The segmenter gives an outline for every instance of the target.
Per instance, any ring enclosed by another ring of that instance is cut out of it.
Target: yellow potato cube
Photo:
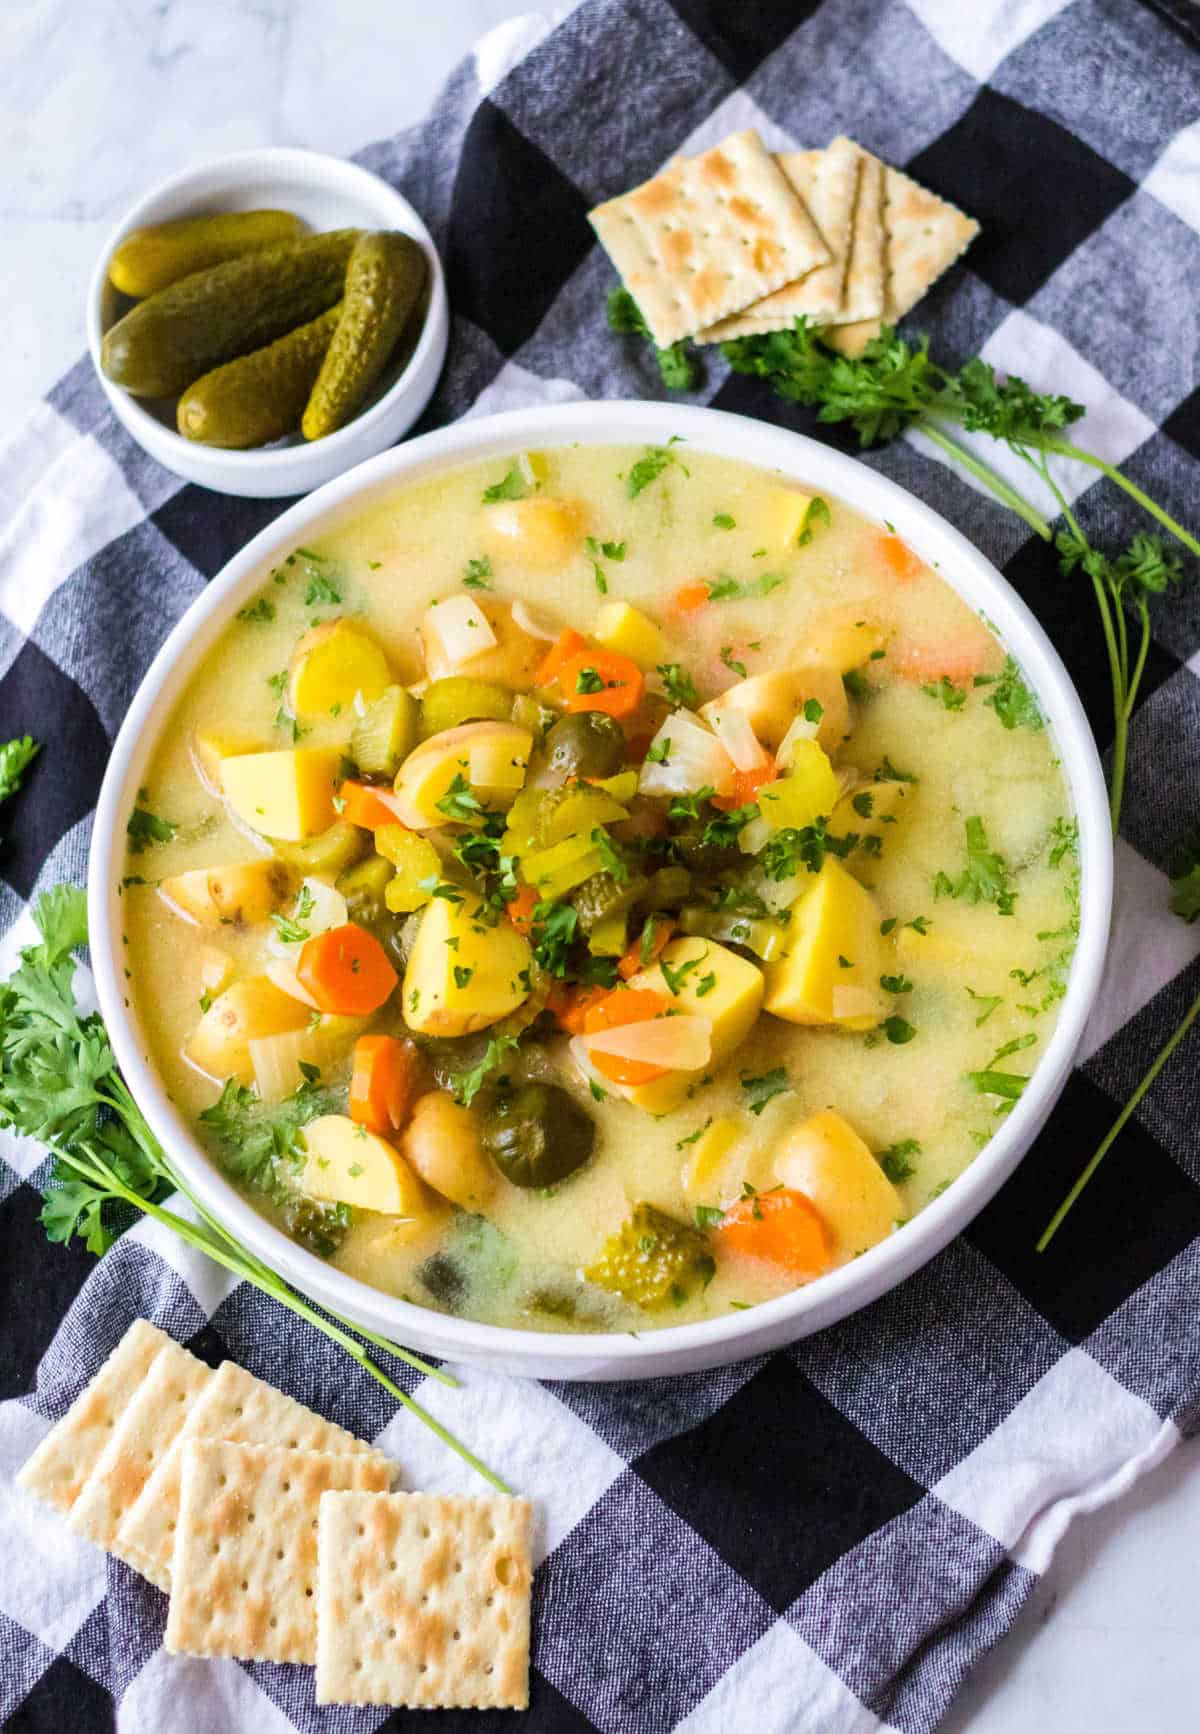
[[[839,1262],[856,1255],[890,1235],[907,1213],[902,1199],[863,1140],[840,1114],[830,1108],[814,1114],[792,1130],[775,1162],[776,1180],[805,1194],[817,1208],[832,1233]]]
[[[184,1048],[185,1057],[200,1070],[218,1081],[232,1077],[247,1085],[255,1080],[250,1044],[264,1038],[303,1028],[311,1017],[310,1009],[279,989],[265,975],[236,982],[217,997],[200,1020]]]
[[[309,1197],[405,1218],[421,1217],[431,1206],[422,1184],[400,1152],[382,1138],[341,1114],[320,1116],[303,1127],[308,1158],[298,1184]]]
[[[841,786],[827,755],[815,740],[801,739],[794,744],[791,764],[785,775],[758,791],[761,816],[773,830],[810,827],[819,816],[829,817],[838,805]]]
[[[650,990],[667,996],[680,1013],[710,1019],[712,1027],[712,1046],[709,1064],[696,1070],[674,1071],[642,1085],[604,1085],[653,1115],[665,1113],[685,1100],[689,1087],[718,1069],[741,1044],[756,1020],[763,1001],[763,976],[757,966],[716,942],[695,935],[670,941],[657,964],[632,976],[629,988]],[[679,988],[673,995],[662,966],[664,960]],[[677,972],[689,965],[681,979]]]
[[[814,697],[823,709],[816,736],[818,744],[831,755],[847,736],[849,728],[849,709],[841,677],[834,669],[817,665],[800,666],[744,679],[701,708],[701,715],[711,721],[714,710],[727,705],[746,713],[761,743],[775,752],[796,717],[802,713],[807,700]]]
[[[603,647],[629,658],[644,671],[649,671],[666,660],[665,642],[658,626],[642,611],[625,602],[612,600],[600,608],[593,627],[593,637]]]
[[[292,880],[287,867],[277,860],[261,858],[250,862],[227,864],[213,868],[195,869],[164,879],[159,886],[159,894],[176,912],[204,926],[246,925],[265,920],[289,896]]]
[[[426,830],[444,826],[455,817],[437,805],[449,795],[456,778],[461,778],[485,806],[507,808],[524,782],[533,742],[531,731],[516,724],[494,721],[466,723],[431,736],[404,760],[394,782],[399,820],[411,829]]]
[[[288,702],[294,715],[301,719],[326,715],[336,707],[348,711],[359,695],[368,704],[379,698],[392,679],[386,654],[374,636],[362,625],[341,617],[316,625],[298,641],[289,664]]]
[[[843,675],[866,664],[874,654],[885,647],[886,635],[879,625],[865,619],[816,626],[806,634],[801,644],[801,660],[807,663],[826,665]]]
[[[778,485],[771,488],[764,507],[761,532],[770,545],[789,550],[794,547],[805,528],[814,497],[810,492],[786,485]]]
[[[855,1031],[876,1027],[883,1016],[878,980],[883,972],[879,909],[873,897],[834,859],[829,856],[807,890],[792,907],[783,956],[767,966],[765,1009],[781,1019],[802,1024],[832,1024]]]
[[[224,759],[259,750],[261,743],[243,736],[212,729],[197,729],[192,734],[189,745],[190,755],[199,780],[207,792],[216,796],[221,795],[221,764]]]
[[[403,1014],[408,1027],[416,1032],[445,1037],[463,1036],[487,1027],[515,1010],[528,997],[531,950],[528,942],[505,921],[490,927],[482,919],[482,906],[476,897],[464,891],[458,903],[438,895],[424,909],[408,963],[403,986]]]
[[[722,1198],[721,1183],[728,1165],[728,1160],[745,1133],[744,1121],[736,1115],[722,1115],[713,1120],[695,1144],[689,1147],[682,1167],[681,1184],[685,1197],[693,1204],[714,1204]]]
[[[543,570],[566,565],[578,551],[584,524],[584,510],[578,501],[547,496],[538,496],[519,500],[502,501],[487,505],[483,510],[485,539],[492,552],[508,557],[521,564]]]
[[[338,817],[334,805],[334,786],[342,755],[336,748],[295,748],[242,755],[223,761],[221,769],[223,792],[234,814],[255,832],[296,843],[330,828]]]

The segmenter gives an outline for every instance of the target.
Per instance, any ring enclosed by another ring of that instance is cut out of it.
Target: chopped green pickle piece
[[[618,1231],[607,1239],[598,1259],[583,1272],[587,1280],[614,1293],[630,1303],[648,1309],[681,1303],[696,1284],[711,1281],[715,1267],[702,1233],[642,1201]]]

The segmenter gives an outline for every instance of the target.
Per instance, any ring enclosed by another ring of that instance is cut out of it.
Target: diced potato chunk
[[[760,533],[770,546],[789,550],[794,547],[804,529],[814,497],[812,493],[787,485],[777,485],[771,489],[764,506]]]
[[[437,896],[425,907],[407,966],[403,990],[403,1014],[408,1027],[416,1032],[445,1037],[461,1036],[485,1028],[516,1009],[529,996],[530,944],[506,922],[490,927],[481,918],[482,904],[466,891],[459,903]]]
[[[253,861],[192,870],[163,880],[159,887],[159,895],[179,913],[203,926],[214,927],[235,924],[250,924],[264,920],[284,902],[291,890],[291,876],[286,866],[274,859],[258,859]]]
[[[793,747],[791,765],[786,775],[762,788],[759,797],[761,816],[773,830],[810,827],[819,816],[829,817],[838,805],[841,786],[826,754],[815,740],[798,740]]]
[[[714,1204],[729,1192],[728,1186],[722,1189],[730,1157],[744,1134],[746,1128],[741,1118],[734,1115],[722,1115],[713,1120],[693,1146],[689,1146],[682,1166],[681,1183],[685,1197],[693,1204]]]
[[[776,1180],[805,1194],[820,1212],[834,1239],[835,1254],[841,1261],[856,1255],[890,1235],[906,1214],[904,1203],[864,1141],[838,1112],[829,1108],[811,1116],[789,1134],[775,1164]]]
[[[720,944],[697,935],[671,940],[657,964],[634,975],[627,985],[633,989],[648,989],[668,997],[680,1013],[711,1019],[711,1055],[707,1066],[691,1071],[675,1071],[642,1085],[605,1084],[638,1107],[653,1114],[665,1113],[685,1099],[688,1088],[708,1072],[714,1072],[741,1045],[756,1020],[763,1000],[763,975],[756,966]],[[661,964],[664,959],[678,985],[679,993],[673,996]],[[693,965],[680,980],[677,972],[686,965]]]
[[[799,666],[742,680],[701,708],[701,715],[710,721],[716,708],[730,706],[746,713],[760,742],[775,752],[795,718],[803,712],[806,701],[814,697],[823,709],[815,739],[831,755],[848,734],[849,711],[841,676],[830,667]]]
[[[218,796],[222,793],[221,766],[224,759],[260,750],[260,742],[238,735],[215,729],[196,729],[190,738],[190,755],[199,780],[208,793]]]
[[[612,651],[630,658],[642,671],[649,671],[666,660],[665,642],[659,627],[639,609],[623,601],[612,601],[603,605],[597,614],[592,635],[599,644]]]
[[[343,1115],[333,1114],[317,1118],[305,1125],[303,1134],[308,1154],[300,1182],[301,1189],[311,1197],[390,1215],[414,1219],[428,1211],[431,1205],[421,1183],[404,1157],[390,1143]]]
[[[298,641],[289,664],[288,702],[293,713],[299,719],[328,715],[332,709],[350,710],[359,694],[366,704],[376,700],[391,682],[391,673],[384,649],[365,627],[342,617],[316,625]]]
[[[235,815],[255,832],[296,843],[329,829],[337,818],[334,803],[334,789],[341,756],[337,749],[298,748],[243,755],[223,761],[221,768],[223,791]]]
[[[236,982],[219,995],[202,1017],[185,1046],[185,1057],[202,1072],[219,1081],[232,1077],[247,1085],[253,1082],[255,1072],[249,1044],[264,1038],[303,1028],[312,1016],[308,1008],[283,992],[263,975]]]
[[[765,1009],[784,1020],[802,1024],[835,1024],[853,1031],[874,1028],[883,1017],[878,985],[883,968],[879,909],[873,897],[834,859],[829,856],[807,890],[792,907],[784,955],[767,966]],[[840,1010],[838,1002],[852,1005],[849,1011]]]
[[[427,610],[422,622],[421,635],[428,679],[434,681],[460,674],[481,681],[502,686],[516,692],[525,692],[535,684],[536,672],[546,653],[547,643],[525,631],[514,619],[510,604],[474,597],[470,600],[490,626],[494,642],[478,654],[453,656],[448,653],[436,628],[438,608]]]
[[[446,1091],[436,1090],[419,1097],[402,1139],[405,1156],[421,1178],[441,1196],[465,1209],[476,1210],[487,1203],[496,1187],[497,1173],[482,1151],[477,1114],[472,1108],[462,1106]]]
[[[437,804],[447,796],[456,778],[462,778],[482,803],[490,807],[507,808],[523,784],[533,741],[530,731],[513,723],[489,721],[464,724],[430,737],[406,758],[396,777],[395,790],[398,818],[412,830],[425,830],[443,826],[454,816],[441,810]]]
[[[524,565],[543,570],[566,565],[578,551],[584,523],[584,510],[578,501],[537,495],[526,499],[495,502],[484,507],[485,539],[493,552],[507,556]]]
[[[829,622],[816,626],[804,635],[798,650],[799,661],[827,666],[843,675],[866,664],[874,654],[885,648],[886,636],[881,626],[862,618],[853,621]]]

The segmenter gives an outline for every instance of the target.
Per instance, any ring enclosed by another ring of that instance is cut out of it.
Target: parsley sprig
[[[103,1255],[137,1212],[146,1215],[322,1332],[495,1487],[505,1484],[385,1373],[337,1315],[320,1313],[208,1212],[175,1169],[121,1078],[100,1013],[81,1011],[74,994],[75,952],[87,942],[86,899],[83,890],[63,884],[40,898],[33,914],[41,942],[23,949],[19,966],[0,987],[0,1125],[47,1145],[53,1154],[53,1182],[46,1193],[41,1219],[51,1242],[81,1238],[92,1253]],[[429,1376],[453,1386],[453,1378],[386,1338],[355,1325],[359,1336]],[[173,1194],[181,1194],[193,1213],[188,1216],[166,1207]]]

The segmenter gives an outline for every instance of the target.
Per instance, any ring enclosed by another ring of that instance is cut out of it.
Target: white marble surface
[[[506,0],[439,0],[431,7],[400,0],[36,0],[5,0],[0,10],[0,295],[9,322],[4,366],[0,373],[0,422],[7,430],[83,349],[81,306],[85,280],[106,230],[147,185],[186,164],[230,149],[273,142],[348,152],[419,117],[444,74],[484,29],[533,7]],[[1181,1448],[1121,1504],[1075,1526],[1011,1636],[985,1661],[944,1725],[950,1734],[1026,1734],[1037,1726],[1062,1734],[1151,1734],[1196,1726],[1200,1684],[1200,1479],[1194,1446]]]

